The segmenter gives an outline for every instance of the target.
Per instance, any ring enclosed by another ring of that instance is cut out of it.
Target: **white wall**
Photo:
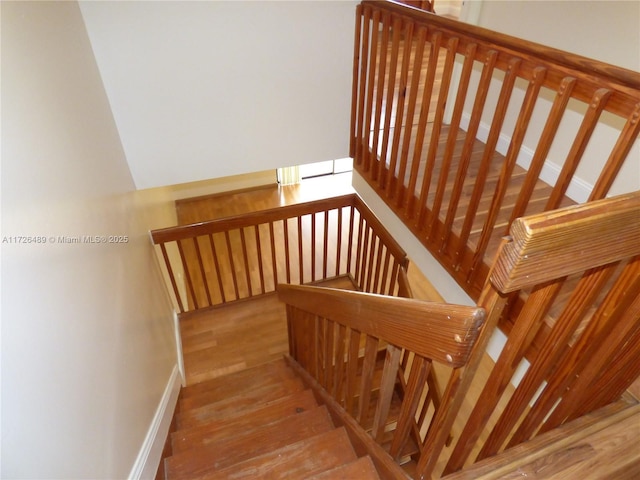
[[[490,0],[475,1],[469,0],[464,3],[461,19],[486,28],[636,71],[640,71],[640,2],[618,1],[538,1],[524,0],[513,2]],[[619,135],[623,123],[621,118],[605,114],[606,119],[597,129],[576,173],[578,180],[571,185],[568,195],[578,202],[585,201]],[[570,103],[542,174],[547,183],[553,184],[570,148],[570,142],[582,118],[582,106],[575,103]],[[610,195],[624,193],[640,189],[640,141],[636,143],[611,190]],[[526,136],[519,163],[526,168],[535,148],[551,104],[551,95],[549,99],[539,101]],[[512,127],[516,122],[517,110],[524,97],[524,86],[515,90],[505,124],[510,126],[503,129],[502,153],[506,153]],[[495,105],[500,85],[495,81],[486,105]],[[485,110],[481,132],[487,133],[492,116]],[[465,107],[470,111],[470,103]]]
[[[482,0],[478,24],[483,27],[606,62],[636,71],[640,70],[640,2],[621,0],[581,0],[550,0],[541,2],[537,0],[521,0],[514,2],[495,0]]]
[[[164,393],[175,375],[176,353],[172,312],[148,236],[148,228],[166,226],[175,222],[170,195],[164,191],[136,192],[88,39],[79,7],[76,2],[1,2],[2,86],[2,391],[2,478],[90,478],[125,479],[133,469]],[[80,235],[128,235],[127,244],[61,244],[58,237]],[[33,244],[15,243],[17,236],[42,236],[47,243]]]
[[[142,188],[181,183],[344,157],[348,155],[348,146],[355,1],[262,1],[256,2],[205,1],[201,2],[81,2],[82,12],[136,186]]]

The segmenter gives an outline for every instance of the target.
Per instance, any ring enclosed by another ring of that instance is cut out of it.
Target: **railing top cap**
[[[414,7],[391,0],[362,0],[362,4],[384,9],[418,21],[436,25],[449,30],[459,32],[464,35],[488,42],[497,47],[501,47],[527,55],[532,55],[538,58],[592,75],[605,78],[614,83],[620,84],[635,90],[640,90],[640,72],[613,65],[597,60],[564,51],[551,47],[494,31],[481,27],[440,16]]]

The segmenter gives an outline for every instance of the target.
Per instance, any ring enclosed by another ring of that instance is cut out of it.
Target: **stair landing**
[[[285,306],[278,299],[277,294],[273,293],[234,302],[209,309],[185,313],[180,316],[180,328],[187,386],[257,366],[283,357],[288,351],[288,339]],[[322,282],[322,286],[347,289],[353,289],[353,285],[347,277],[340,277],[335,279]]]

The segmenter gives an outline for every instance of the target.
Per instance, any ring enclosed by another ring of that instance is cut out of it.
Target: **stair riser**
[[[195,448],[172,456],[167,463],[167,468],[169,475],[175,478],[192,478],[229,467],[235,464],[295,443],[316,435],[333,430],[334,426],[325,407],[318,407],[313,410],[295,415],[264,426],[258,426],[252,430],[236,432],[235,436],[214,440],[199,448]]]
[[[172,435],[172,444],[173,452],[177,453],[188,449],[205,445],[214,441],[230,437],[238,432],[246,431],[257,423],[265,425],[286,417],[292,416],[310,410],[317,407],[317,403],[311,391],[307,390],[297,394],[291,395],[268,403],[253,410],[248,410],[239,415],[233,416],[222,421],[208,423],[204,425],[176,431]]]

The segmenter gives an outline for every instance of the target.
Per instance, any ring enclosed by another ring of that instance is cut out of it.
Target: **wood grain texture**
[[[237,464],[222,470],[202,476],[202,480],[225,479],[251,479],[260,478],[276,480],[302,479],[332,468],[354,461],[356,457],[344,429],[336,429],[329,432],[317,435],[309,439],[298,442]]]
[[[175,478],[196,478],[205,474],[222,469],[286,446],[305,438],[332,431],[334,427],[326,409],[322,407],[315,408],[292,416],[279,418],[273,422],[236,431],[233,435],[211,441],[199,446],[193,445],[187,450],[174,453],[166,463],[168,475]]]
[[[350,328],[381,339],[398,346],[453,367],[458,367],[465,364],[473,344],[478,335],[484,319],[484,311],[480,308],[432,303],[403,298],[382,296],[307,286],[279,285],[278,296],[283,302],[296,307],[339,322]]]
[[[491,280],[501,292],[511,292],[533,284],[542,283],[551,279],[563,277],[640,254],[640,191],[606,199],[518,219],[513,224],[510,231],[512,241],[506,246],[502,256],[498,260]]]

